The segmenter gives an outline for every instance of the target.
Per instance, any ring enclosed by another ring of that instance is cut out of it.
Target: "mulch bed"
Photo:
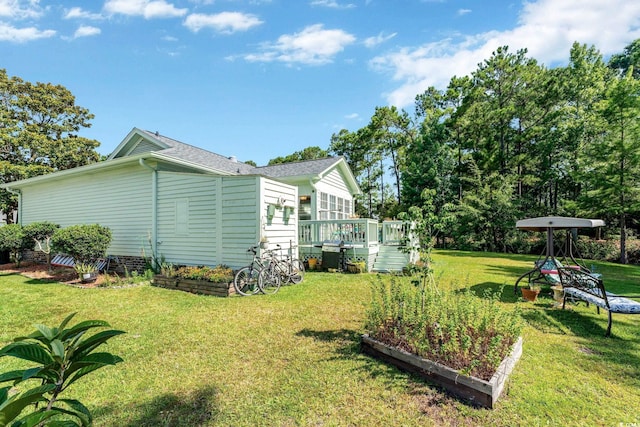
[[[90,288],[97,287],[104,283],[104,277],[101,273],[94,282],[88,283],[84,283],[79,279],[78,275],[73,268],[63,267],[53,267],[50,272],[46,264],[41,264],[30,262],[22,262],[18,269],[14,263],[6,264],[0,264],[0,272],[15,273],[20,274],[26,277],[33,279],[49,280],[63,283],[74,286]]]

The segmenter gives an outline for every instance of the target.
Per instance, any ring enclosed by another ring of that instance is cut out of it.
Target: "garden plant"
[[[5,426],[14,420],[13,426],[38,426],[42,425],[77,426],[86,426],[91,424],[92,418],[90,411],[78,400],[59,397],[67,388],[86,375],[106,366],[115,365],[123,360],[119,357],[107,352],[94,352],[97,348],[114,337],[125,333],[119,330],[104,330],[91,336],[85,336],[90,329],[109,327],[107,322],[100,320],[88,320],[66,327],[76,313],[66,317],[58,327],[51,328],[41,324],[36,325],[36,331],[27,336],[15,338],[13,342],[0,349],[0,358],[8,356],[36,363],[36,367],[14,370],[0,374],[0,383],[12,382],[15,387],[28,382],[37,384],[10,396],[11,385],[0,388],[0,426]]]

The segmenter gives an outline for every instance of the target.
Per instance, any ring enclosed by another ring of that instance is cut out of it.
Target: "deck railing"
[[[324,242],[329,240],[340,241],[357,246],[367,247],[377,245],[379,241],[378,234],[378,221],[371,219],[346,219],[342,220],[303,220],[299,221],[299,245],[320,245]]]
[[[328,240],[341,241],[358,246],[366,247],[375,246],[380,244],[397,245],[405,244],[410,228],[410,224],[402,221],[384,221],[379,224],[377,220],[362,218],[358,219],[332,220],[305,220],[299,221],[299,245],[319,245]]]

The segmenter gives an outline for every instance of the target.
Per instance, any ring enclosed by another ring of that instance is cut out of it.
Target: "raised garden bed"
[[[226,283],[220,283],[202,280],[195,280],[172,277],[168,277],[161,275],[155,275],[153,281],[153,285],[156,286],[168,289],[174,289],[192,293],[217,296],[222,297],[227,297],[235,293],[235,290],[232,282]]]
[[[520,337],[513,346],[510,354],[502,362],[493,376],[489,381],[474,377],[464,375],[444,365],[428,360],[373,339],[366,335],[362,335],[361,348],[363,353],[370,355],[393,365],[403,370],[414,374],[445,389],[449,393],[474,405],[493,408],[503,389],[508,376],[519,359],[522,353],[522,338]]]

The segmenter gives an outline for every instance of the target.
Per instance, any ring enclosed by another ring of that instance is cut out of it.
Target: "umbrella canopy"
[[[605,225],[604,221],[599,219],[588,219],[568,217],[549,216],[545,217],[532,218],[520,220],[516,222],[516,228],[524,230],[535,231],[546,231],[550,229],[561,229],[584,228],[591,228],[600,227]]]

